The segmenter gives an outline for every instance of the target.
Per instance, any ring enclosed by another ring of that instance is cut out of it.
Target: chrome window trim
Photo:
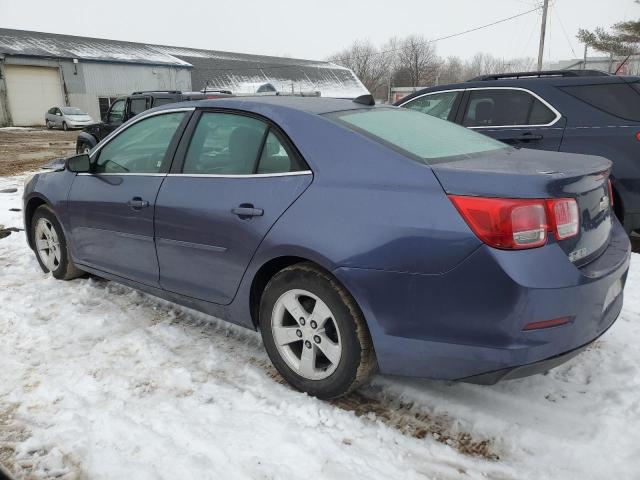
[[[154,112],[140,114],[137,116],[124,123],[110,134],[101,142],[96,146],[94,151],[91,152],[90,158],[94,158],[95,155],[121,133],[141,121],[154,116],[171,113],[195,111],[195,107],[180,107],[182,108],[177,108],[162,110]]]
[[[258,178],[279,177],[288,176],[311,175],[313,171],[309,170],[302,171],[286,172],[274,173],[252,174],[196,174],[174,173],[167,174],[170,177],[189,177],[200,178],[198,177],[207,178]]]
[[[426,96],[428,96],[441,93],[456,92],[461,92],[465,90],[465,89],[460,88],[458,89],[454,89],[440,90],[432,92],[428,92],[417,96],[410,99],[398,105],[399,107],[403,107],[407,104]]]
[[[562,116],[560,112],[552,105],[534,92],[528,89],[520,87],[509,87],[496,86],[492,87],[476,87],[465,89],[470,91],[477,90],[512,90],[523,91],[531,95],[552,111],[557,116],[552,121],[546,124],[524,124],[508,125],[484,126],[464,127],[471,129],[485,129],[508,128],[525,128],[546,127],[550,127],[559,121]]]
[[[97,177],[104,176],[150,176],[163,177],[167,175],[167,173],[127,173],[129,172],[117,173],[112,172],[104,173],[95,173],[81,172],[76,175],[83,176],[93,176]]]
[[[514,125],[476,126],[464,127],[471,129],[485,129],[508,128],[523,128],[546,127],[552,126],[560,120],[562,115],[554,106],[534,92],[528,89],[520,87],[498,86],[486,87],[474,87],[463,89],[451,89],[429,92],[418,96],[406,101],[399,105],[400,107],[404,107],[406,104],[423,97],[439,93],[482,90],[512,90],[523,91],[531,95],[552,111],[556,116],[552,121],[546,124],[520,124]]]
[[[169,177],[220,178],[259,178],[278,177],[289,176],[312,175],[312,170],[305,170],[303,171],[255,174],[194,174],[172,173],[115,173],[111,172],[107,173],[86,173],[88,172],[77,173],[77,175],[84,176],[93,176],[97,177],[104,176],[150,176]]]
[[[312,170],[305,170],[303,171],[255,174],[195,174],[173,173],[129,173],[131,172],[115,173],[111,172],[107,173],[89,173],[85,172],[76,174],[83,176],[157,176],[207,178],[261,178],[306,175],[312,175]],[[101,149],[115,138],[121,133],[133,125],[147,118],[163,114],[181,112],[195,111],[196,107],[183,107],[179,108],[168,109],[155,112],[140,114],[127,122],[121,126],[104,139],[104,143],[101,142],[95,150],[91,152],[90,158],[93,158]]]

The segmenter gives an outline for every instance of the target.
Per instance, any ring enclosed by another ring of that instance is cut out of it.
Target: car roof
[[[640,81],[640,76],[595,75],[585,75],[581,76],[554,76],[488,79],[484,80],[480,79],[474,79],[467,81],[456,83],[444,84],[415,91],[399,100],[396,104],[400,104],[426,93],[448,90],[458,90],[476,88],[507,87],[528,89],[534,91],[538,87],[545,85],[557,87],[576,85],[609,84],[614,83],[633,82]]]
[[[184,107],[209,108],[225,108],[252,111],[261,107],[267,106],[271,107],[297,110],[312,114],[321,114],[339,111],[377,108],[374,106],[370,106],[355,102],[351,99],[345,99],[320,97],[285,96],[274,95],[270,96],[245,96],[200,100],[168,104],[157,108],[159,109],[168,109]],[[390,105],[384,105],[386,108]]]

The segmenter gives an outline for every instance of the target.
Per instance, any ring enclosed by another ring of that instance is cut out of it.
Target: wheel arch
[[[259,315],[260,303],[262,295],[266,286],[273,276],[285,268],[300,263],[309,263],[323,270],[332,277],[348,292],[359,309],[364,314],[355,297],[349,290],[346,285],[331,273],[331,269],[315,260],[303,256],[293,255],[283,255],[272,258],[263,263],[253,276],[249,292],[249,305],[251,320],[254,329],[259,329]]]
[[[27,237],[27,241],[29,246],[32,250],[34,249],[33,240],[31,234],[31,224],[33,216],[36,210],[42,205],[46,205],[51,209],[51,204],[43,197],[36,195],[30,198],[26,203],[24,212],[25,232]]]

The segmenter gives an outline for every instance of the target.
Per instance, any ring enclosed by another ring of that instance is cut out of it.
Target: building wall
[[[0,57],[0,127],[6,126],[10,125],[10,117],[8,112],[7,103],[6,90],[4,77],[3,62],[4,58]]]
[[[51,59],[28,57],[7,56],[4,60],[5,64],[51,67],[59,68],[65,103],[85,110],[96,120],[100,120],[99,97],[111,97],[129,94],[137,90],[174,90],[191,91],[191,68],[180,67],[125,64],[107,62],[80,61],[75,65],[71,59]],[[0,126],[11,125],[11,117],[7,102],[6,89],[2,72],[2,61],[0,60],[0,116]]]
[[[98,97],[110,97],[129,94],[137,90],[172,90],[191,91],[191,69],[178,67],[119,64],[102,62],[82,62],[78,63],[78,72],[70,82],[65,72],[65,81],[68,87],[69,95],[69,104],[85,110],[96,120],[100,118]],[[74,80],[79,82],[75,85]]]

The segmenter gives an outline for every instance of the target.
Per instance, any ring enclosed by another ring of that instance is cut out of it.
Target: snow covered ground
[[[548,374],[486,386],[377,377],[372,385],[346,399],[329,404],[296,392],[283,385],[268,362],[258,335],[110,282],[93,279],[60,282],[42,273],[21,232],[0,240],[0,460],[21,478],[118,479],[363,479],[571,479],[640,479],[640,255],[634,253],[623,313],[614,327],[583,354]],[[21,213],[8,210],[21,207],[22,177],[0,177],[0,190],[17,186],[17,193],[0,193],[0,225],[22,227]]]

